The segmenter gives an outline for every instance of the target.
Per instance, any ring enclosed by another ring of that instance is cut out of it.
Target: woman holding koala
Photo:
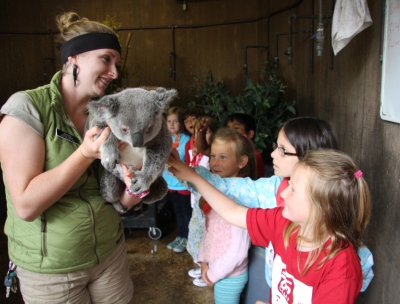
[[[15,271],[19,279],[21,293],[26,303],[128,303],[134,293],[128,265],[122,225],[118,213],[101,197],[98,181],[103,171],[99,161],[100,155],[99,149],[111,132],[108,127],[102,131],[96,126],[85,132],[87,124],[87,105],[90,100],[103,95],[110,82],[117,78],[121,55],[120,42],[111,28],[69,12],[57,17],[57,24],[60,31],[60,47],[62,70],[56,73],[49,84],[35,89],[13,94],[1,109],[0,138],[0,159],[6,191],[8,217],[5,226],[8,242],[10,260],[16,265]],[[127,210],[141,200],[125,191],[121,194],[120,202]]]

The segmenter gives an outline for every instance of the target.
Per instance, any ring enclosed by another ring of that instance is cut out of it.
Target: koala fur
[[[111,130],[110,136],[100,148],[102,165],[105,169],[100,182],[100,188],[101,194],[106,201],[112,204],[117,211],[123,212],[119,199],[126,186],[119,181],[124,179],[123,172],[120,162],[132,167],[134,175],[132,179],[131,192],[137,194],[150,190],[149,194],[142,199],[142,203],[152,203],[161,199],[165,196],[168,190],[168,186],[161,175],[172,147],[172,140],[162,113],[177,95],[177,91],[173,89],[158,88],[154,90],[148,90],[140,88],[129,88],[115,94],[105,96],[97,100],[91,101],[88,106],[92,126],[98,126],[102,128],[109,126]],[[128,144],[123,150],[119,152],[117,139]]]

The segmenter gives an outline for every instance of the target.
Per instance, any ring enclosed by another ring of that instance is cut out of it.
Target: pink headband
[[[358,179],[363,176],[363,172],[360,170],[359,170],[355,172],[354,175],[355,178]]]

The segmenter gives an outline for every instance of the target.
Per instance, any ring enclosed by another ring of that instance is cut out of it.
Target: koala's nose
[[[143,140],[144,142],[143,135],[141,132],[137,132],[133,134],[132,139],[132,143],[133,147],[142,147],[143,145]]]

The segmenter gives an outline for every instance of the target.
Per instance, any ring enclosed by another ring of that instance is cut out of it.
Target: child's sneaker
[[[168,244],[167,247],[168,249],[172,250],[180,243],[182,239],[180,237],[176,237],[175,240]]]
[[[201,287],[206,287],[208,286],[203,279],[199,278],[197,278],[193,280],[193,284],[196,286]]]
[[[179,253],[180,253],[186,250],[187,240],[186,238],[180,238],[180,242],[178,242],[173,249],[174,252]]]
[[[188,275],[193,278],[196,279],[200,278],[202,277],[201,268],[194,268],[196,269],[192,269],[188,271]]]

